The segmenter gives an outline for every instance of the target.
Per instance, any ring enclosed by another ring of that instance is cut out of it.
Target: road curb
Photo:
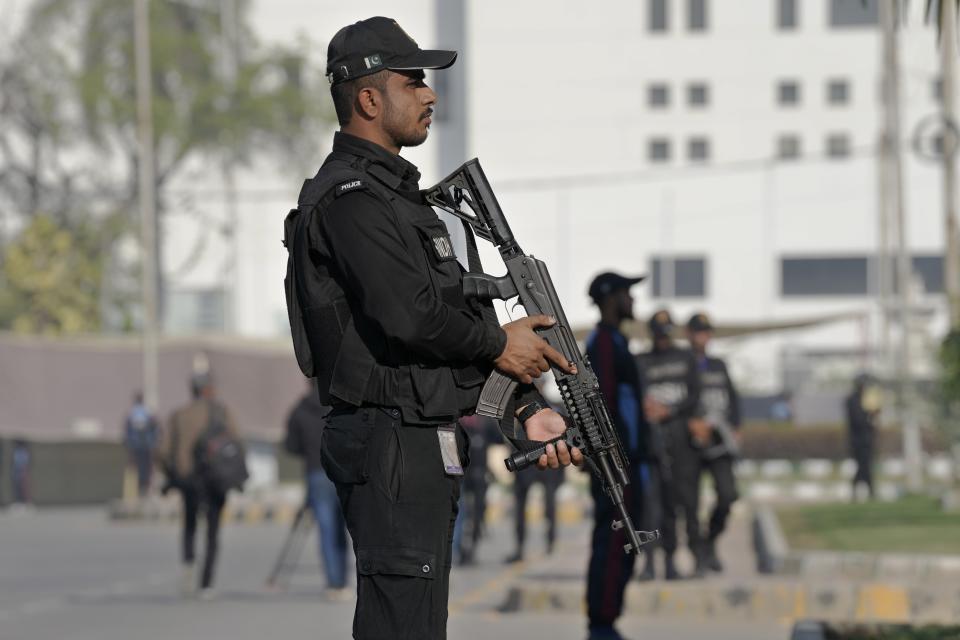
[[[863,581],[927,584],[933,583],[960,584],[960,555],[813,551],[803,551],[790,548],[774,510],[770,507],[762,504],[753,506],[752,533],[758,573],[818,579],[839,579]]]
[[[224,509],[222,518],[223,522],[239,524],[255,524],[268,522],[291,524],[301,504],[278,500],[263,500],[231,497]],[[182,507],[178,499],[159,499],[140,502],[130,501],[115,501],[108,506],[108,519],[118,522],[170,522],[177,521],[181,518]]]
[[[888,583],[840,584],[824,582],[820,584],[764,581],[762,584],[740,583],[716,584],[703,583],[651,584],[631,584],[625,594],[624,615],[721,619],[734,618],[747,620],[788,621],[807,619],[842,622],[931,624],[954,624],[960,622],[960,586],[954,585],[948,588],[910,587]],[[580,585],[559,585],[524,579],[512,587],[499,609],[500,613],[517,612],[567,612],[584,610],[584,588]]]

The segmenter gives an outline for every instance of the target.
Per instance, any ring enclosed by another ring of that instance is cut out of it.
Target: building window
[[[688,160],[695,162],[707,162],[710,158],[710,143],[708,139],[704,137],[693,137],[688,140]]]
[[[782,160],[790,160],[799,158],[802,154],[801,139],[796,135],[790,134],[780,135],[777,140],[776,157]]]
[[[818,296],[860,296],[868,294],[868,262],[866,257],[832,257],[828,258],[782,258],[781,263],[781,292],[783,297]]]
[[[796,29],[798,25],[797,16],[797,0],[775,0],[777,3],[777,27],[781,30],[791,30]]]
[[[668,30],[668,7],[667,0],[648,0],[649,18],[649,31],[654,32],[664,32]]]
[[[661,83],[648,85],[648,105],[652,108],[665,108],[669,106],[670,96],[669,86]]]
[[[835,158],[844,158],[850,156],[850,143],[849,136],[845,134],[832,134],[827,137],[826,149],[828,157]]]
[[[704,257],[663,257],[659,256],[653,258],[651,262],[652,284],[653,298],[681,298],[688,297],[701,298],[706,296],[706,262]]]
[[[830,13],[829,18],[831,27],[838,28],[871,26],[879,24],[878,0],[830,0]]]
[[[794,106],[800,104],[800,86],[797,81],[789,80],[779,81],[777,88],[777,97],[778,103],[782,106]]]
[[[670,160],[671,152],[669,139],[663,138],[654,138],[650,140],[648,147],[648,157],[651,162],[666,162]]]
[[[795,257],[781,259],[781,292],[784,297],[799,296],[857,296],[870,295],[876,290],[877,264],[874,256],[846,256],[842,257],[821,257],[815,258]],[[939,294],[944,291],[943,255],[915,255],[911,257],[912,278],[921,281],[925,294]],[[899,289],[898,279],[895,263],[891,259],[889,276],[891,289],[895,294]]]
[[[707,30],[707,23],[708,19],[707,10],[707,4],[706,0],[688,0],[687,6],[688,10],[688,29],[691,31],[703,31]]]
[[[914,275],[920,278],[923,284],[924,292],[931,294],[939,294],[945,292],[944,281],[944,260],[942,256],[930,255],[932,256],[912,256],[912,267]]]
[[[827,87],[827,96],[829,104],[834,105],[845,105],[849,103],[849,83],[844,80],[829,80]]]
[[[687,88],[687,93],[688,105],[694,107],[708,106],[710,100],[709,87],[704,83],[697,82],[689,84]]]

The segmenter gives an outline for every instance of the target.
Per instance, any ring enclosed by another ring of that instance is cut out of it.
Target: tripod
[[[281,548],[280,552],[266,583],[269,588],[283,589],[287,586],[291,576],[298,564],[300,555],[305,541],[310,535],[314,520],[310,506],[306,503],[298,509],[288,534]]]

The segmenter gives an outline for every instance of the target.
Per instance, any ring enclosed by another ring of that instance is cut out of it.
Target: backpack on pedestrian
[[[225,412],[222,406],[215,402],[209,402],[209,423],[207,429],[198,439],[195,450],[196,471],[200,479],[211,489],[223,494],[232,489],[242,491],[245,482],[249,476],[245,459],[245,452],[242,442],[227,430]]]

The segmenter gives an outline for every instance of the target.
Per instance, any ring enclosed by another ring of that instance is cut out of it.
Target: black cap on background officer
[[[589,286],[588,293],[595,303],[599,305],[608,294],[621,290],[628,290],[634,285],[644,280],[647,277],[644,275],[629,277],[612,272],[604,272],[595,277]]]

